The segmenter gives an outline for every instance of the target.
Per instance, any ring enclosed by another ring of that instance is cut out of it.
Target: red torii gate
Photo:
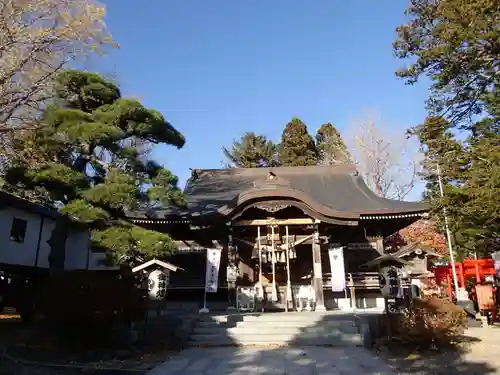
[[[459,287],[465,289],[468,281],[475,279],[469,298],[477,303],[477,307],[483,316],[487,317],[488,324],[497,320],[497,288],[494,281],[497,274],[495,267],[495,261],[490,258],[486,259],[479,259],[475,260],[467,259],[462,262],[455,262],[455,266]],[[439,286],[446,279],[449,298],[453,303],[453,295],[452,280],[453,274],[451,262],[450,264],[431,268],[436,282]]]
[[[495,276],[496,274],[494,260],[490,258],[485,259],[479,259],[475,260],[471,259],[467,259],[462,262],[455,262],[455,266],[458,282],[460,288],[466,288],[466,282],[474,279],[476,280],[475,284],[480,284],[484,282],[486,276]],[[448,265],[436,266],[431,268],[431,273],[432,271],[438,284],[446,280],[448,293],[450,299],[453,299],[453,285],[452,281],[453,275],[451,261]]]

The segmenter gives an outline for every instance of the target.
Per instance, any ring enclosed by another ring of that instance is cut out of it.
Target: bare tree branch
[[[112,43],[103,21],[105,10],[103,6],[91,0],[7,0],[0,3],[0,128],[10,127],[12,119],[17,112],[27,110],[25,106],[31,106],[43,99],[52,89],[52,78],[65,64],[80,55],[93,51],[98,51],[106,44]]]
[[[412,147],[407,138],[402,134],[398,136],[393,135],[395,131],[387,129],[381,122],[374,119],[375,115],[369,115],[362,119],[358,119],[354,121],[351,129],[353,158],[358,167],[358,170],[363,177],[367,185],[379,196],[389,198],[402,200],[411,192],[419,181],[420,160],[420,154],[417,146]]]
[[[38,126],[40,114],[54,98],[54,78],[70,61],[93,52],[102,52],[106,45],[115,45],[106,29],[104,22],[105,7],[93,0],[2,0],[0,4],[0,157],[3,163],[9,159],[9,151],[14,137],[19,136],[19,132],[28,131]]]

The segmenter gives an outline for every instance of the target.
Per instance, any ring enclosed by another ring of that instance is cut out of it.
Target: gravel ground
[[[409,355],[405,357],[384,351],[378,351],[377,354],[381,357],[397,372],[401,375],[500,375],[500,327],[495,326],[484,328],[470,328],[466,331],[465,335],[469,338],[469,342],[463,345],[462,348],[453,352],[439,353],[435,353],[423,355]]]
[[[23,325],[16,319],[0,319],[0,375],[74,375],[78,374],[129,375],[141,375],[160,364],[176,353],[176,349],[172,349],[168,339],[171,335],[171,322],[165,321],[161,318],[149,320],[147,340],[136,346],[119,349],[111,349],[81,348],[76,352],[64,352],[64,348],[52,344],[50,340],[44,340],[45,334],[43,330],[39,332],[31,325]],[[58,364],[61,366],[50,366],[36,365],[36,362]],[[85,367],[85,369],[64,367],[64,365]],[[8,354],[3,356],[4,351]]]
[[[41,367],[26,366],[18,365],[12,366],[0,365],[0,375],[129,375],[125,372],[119,372],[115,370],[111,371],[95,370],[85,370],[63,369],[57,369]],[[141,375],[145,373],[136,373],[134,374]]]

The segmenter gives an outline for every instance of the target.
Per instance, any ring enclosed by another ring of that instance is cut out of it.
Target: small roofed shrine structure
[[[167,294],[168,301],[200,301],[203,297],[207,248],[222,248],[218,293],[209,296],[209,304],[216,301],[226,307],[236,307],[237,291],[255,289],[263,310],[288,307],[300,290],[312,290],[315,311],[338,308],[350,308],[354,302],[358,308],[383,307],[377,272],[362,270],[360,266],[384,254],[384,238],[411,224],[426,214],[428,207],[422,203],[397,201],[379,197],[369,189],[353,165],[322,166],[202,170],[193,170],[184,192],[187,202],[187,208],[130,213],[130,218],[138,225],[171,234],[179,248],[169,261],[183,268],[183,272],[172,275]]]

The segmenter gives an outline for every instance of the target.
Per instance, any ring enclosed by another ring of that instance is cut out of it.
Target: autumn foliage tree
[[[397,250],[406,245],[421,245],[429,248],[442,255],[446,255],[448,251],[446,238],[440,231],[434,220],[421,219],[398,232],[388,237],[385,242],[385,246],[392,252]]]
[[[166,254],[174,245],[169,235],[138,227],[127,218],[126,212],[134,209],[183,203],[182,195],[177,186],[177,177],[153,161],[143,158],[140,153],[129,141],[135,138],[143,143],[172,145],[179,148],[184,144],[184,137],[168,123],[158,111],[146,108],[138,101],[122,97],[118,87],[98,74],[81,71],[70,70],[58,73],[55,86],[56,97],[52,105],[48,106],[41,117],[40,125],[27,136],[20,137],[15,141],[16,156],[5,176],[6,188],[19,195],[36,196],[42,204],[60,208],[61,216],[58,220],[48,242],[51,248],[50,259],[51,270],[55,273],[64,269],[66,242],[70,226],[76,223],[91,228],[93,245],[107,251],[108,259],[116,263],[133,262],[139,258],[145,259]]]

